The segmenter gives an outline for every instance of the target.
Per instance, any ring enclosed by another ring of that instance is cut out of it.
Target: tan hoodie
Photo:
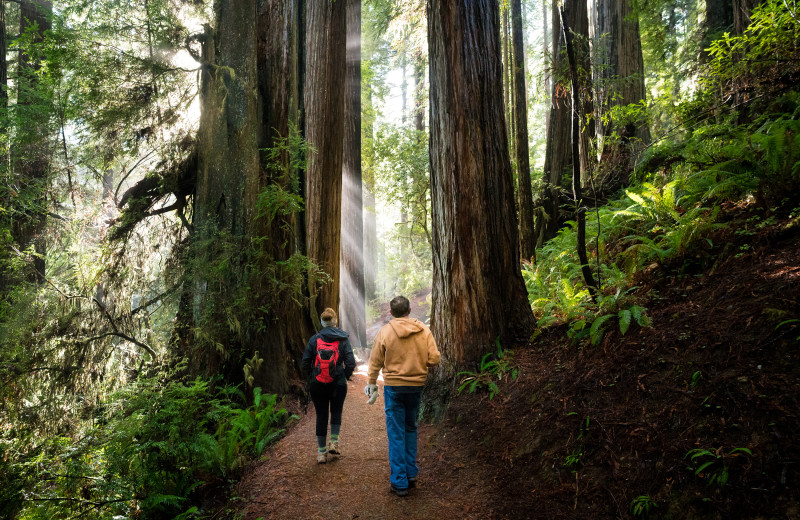
[[[376,384],[378,375],[382,368],[385,384],[389,386],[423,386],[426,380],[428,372],[428,367],[439,363],[441,357],[429,328],[419,320],[407,317],[393,319],[382,327],[375,339],[369,362],[368,376],[370,384]]]

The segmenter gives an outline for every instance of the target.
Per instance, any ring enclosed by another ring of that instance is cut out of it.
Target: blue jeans
[[[408,488],[408,479],[417,477],[418,471],[417,460],[417,417],[419,409],[422,390],[422,386],[384,386],[384,399],[389,450],[390,472],[390,482],[393,487],[400,489]]]

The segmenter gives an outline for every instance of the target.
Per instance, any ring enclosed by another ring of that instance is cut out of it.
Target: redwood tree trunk
[[[731,30],[733,26],[734,8],[733,4],[731,0],[706,0],[705,13],[705,17],[703,25],[703,31],[699,54],[701,63],[709,61],[710,57],[705,50],[710,46],[711,42],[718,38],[723,32]]]
[[[252,350],[248,324],[242,324],[237,335],[226,326],[225,309],[220,309],[219,300],[241,289],[248,259],[243,251],[254,215],[254,201],[260,182],[259,145],[260,124],[257,90],[257,39],[256,0],[236,2],[215,2],[215,25],[203,47],[203,61],[215,65],[204,69],[201,88],[201,114],[198,133],[198,172],[193,223],[198,244],[197,258],[201,263],[212,262],[220,253],[218,231],[235,245],[224,280],[208,280],[201,271],[196,275],[193,316],[196,327],[201,327],[221,344],[223,348],[214,348],[195,339],[186,353],[196,373],[222,373],[228,381],[239,380],[242,362]]]
[[[305,138],[314,149],[308,161],[306,175],[306,195],[307,251],[309,258],[331,277],[331,281],[322,287],[317,294],[312,294],[312,305],[320,312],[327,306],[338,310],[341,236],[342,172],[344,134],[344,102],[346,59],[346,1],[326,1],[306,2],[305,79],[304,84]]]
[[[44,233],[46,221],[46,200],[45,195],[51,150],[48,126],[49,111],[43,106],[48,102],[41,96],[39,80],[37,72],[42,65],[22,51],[19,56],[18,93],[18,112],[22,114],[26,121],[18,130],[15,141],[15,148],[12,152],[14,165],[23,197],[37,201],[33,209],[29,211],[29,218],[23,221],[16,221],[12,227],[12,234],[21,251],[33,246],[36,253],[32,260],[33,270],[24,277],[30,282],[43,283],[45,274],[45,256],[46,251]],[[52,2],[43,0],[23,0],[20,4],[20,24],[21,32],[26,32],[32,27],[38,27],[34,42],[42,42],[45,32],[52,28]]]
[[[554,75],[552,81],[551,106],[547,130],[544,175],[545,186],[541,197],[543,209],[546,214],[539,217],[540,221],[536,226],[537,232],[535,238],[537,247],[555,236],[560,226],[560,200],[562,179],[569,175],[572,162],[570,143],[571,115],[571,106],[568,94],[569,88],[569,81]],[[557,2],[552,3],[552,52],[555,68],[561,70],[565,68],[566,60],[562,55],[563,39]],[[578,25],[578,19],[587,17],[586,3],[576,0],[566,0],[566,14],[569,25]],[[584,24],[588,26],[588,21]]]
[[[438,378],[451,377],[460,365],[476,363],[486,352],[494,350],[496,337],[506,345],[515,340],[527,339],[534,323],[519,265],[519,248],[510,159],[503,107],[503,92],[499,10],[497,0],[428,0],[430,82],[430,161],[433,231],[433,297],[431,324],[444,360]]]
[[[257,197],[270,184],[288,191],[296,189],[295,173],[287,169],[267,168],[263,149],[276,146],[279,138],[288,137],[291,122],[297,122],[299,102],[299,81],[297,65],[298,10],[296,0],[269,0],[260,4],[255,0],[237,2],[216,2],[214,26],[207,34],[203,47],[203,61],[212,65],[204,69],[201,90],[201,115],[198,133],[198,177],[196,187],[194,221],[197,260],[212,262],[220,251],[218,240],[231,240],[233,251],[221,251],[230,256],[225,279],[208,281],[203,270],[195,273],[193,296],[187,291],[182,299],[181,319],[206,329],[219,342],[218,346],[203,344],[199,336],[181,343],[195,373],[221,373],[231,382],[243,381],[243,366],[257,353],[263,363],[252,371],[254,385],[269,391],[286,392],[292,378],[299,376],[299,363],[306,340],[312,329],[303,309],[277,294],[269,269],[302,249],[291,232],[293,215],[271,221],[258,216]],[[246,295],[249,309],[230,309],[229,298]],[[289,154],[284,152],[278,160],[283,166],[289,163]],[[299,283],[292,279],[279,282]]]
[[[606,90],[604,97],[604,105],[600,109],[606,113],[612,106],[627,105],[640,102],[646,99],[644,79],[644,69],[638,17],[633,8],[631,0],[597,0],[597,34],[605,35],[605,41],[598,54],[602,66],[600,75]],[[646,145],[650,140],[649,126],[644,120],[634,124],[628,129],[619,129],[619,134],[637,138]],[[600,136],[611,135],[613,122],[596,126]]]
[[[351,334],[351,342],[354,348],[366,347],[366,327],[364,265],[363,214],[361,158],[361,0],[347,0],[347,77],[345,85],[345,122],[343,170],[341,278],[340,292],[341,306],[341,326]]]
[[[529,260],[534,256],[535,243],[534,238],[533,207],[529,157],[527,118],[527,106],[522,23],[521,0],[513,0],[512,7],[512,16],[514,57],[516,128],[516,156],[518,179],[518,201],[520,225],[520,248],[521,258]]]
[[[566,21],[563,9],[561,15],[561,24],[566,48],[571,80],[572,108],[571,137],[572,159],[572,180],[573,196],[575,203],[575,216],[577,223],[576,233],[577,237],[577,251],[581,264],[582,273],[586,284],[594,300],[596,301],[597,289],[593,274],[588,262],[585,240],[585,210],[581,193],[581,180],[580,137],[582,125],[582,115],[585,111],[581,105],[581,88],[573,42],[573,34],[569,25]]]

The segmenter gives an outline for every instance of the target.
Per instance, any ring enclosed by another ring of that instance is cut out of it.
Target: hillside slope
[[[470,471],[480,472],[494,499],[486,516],[501,518],[630,518],[638,506],[639,517],[662,518],[800,518],[800,444],[798,438],[800,407],[800,329],[796,322],[780,324],[800,316],[800,245],[795,228],[783,222],[762,230],[758,236],[743,236],[729,230],[714,239],[716,256],[683,263],[681,275],[674,271],[648,280],[638,292],[652,319],[651,328],[609,333],[598,346],[570,345],[564,326],[547,332],[530,345],[515,351],[512,362],[521,369],[517,382],[505,381],[492,401],[486,393],[461,396],[453,401],[446,420],[433,437],[435,473],[451,473],[453,455]]]

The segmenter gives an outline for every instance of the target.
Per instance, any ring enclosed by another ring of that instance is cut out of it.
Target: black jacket
[[[346,380],[350,378],[356,366],[355,358],[348,338],[349,334],[343,330],[337,327],[325,327],[309,339],[302,360],[302,368],[307,379],[310,379],[314,362],[317,354],[317,339],[321,337],[326,342],[339,341],[339,356],[336,371],[339,375],[336,382],[341,385],[346,385]]]

